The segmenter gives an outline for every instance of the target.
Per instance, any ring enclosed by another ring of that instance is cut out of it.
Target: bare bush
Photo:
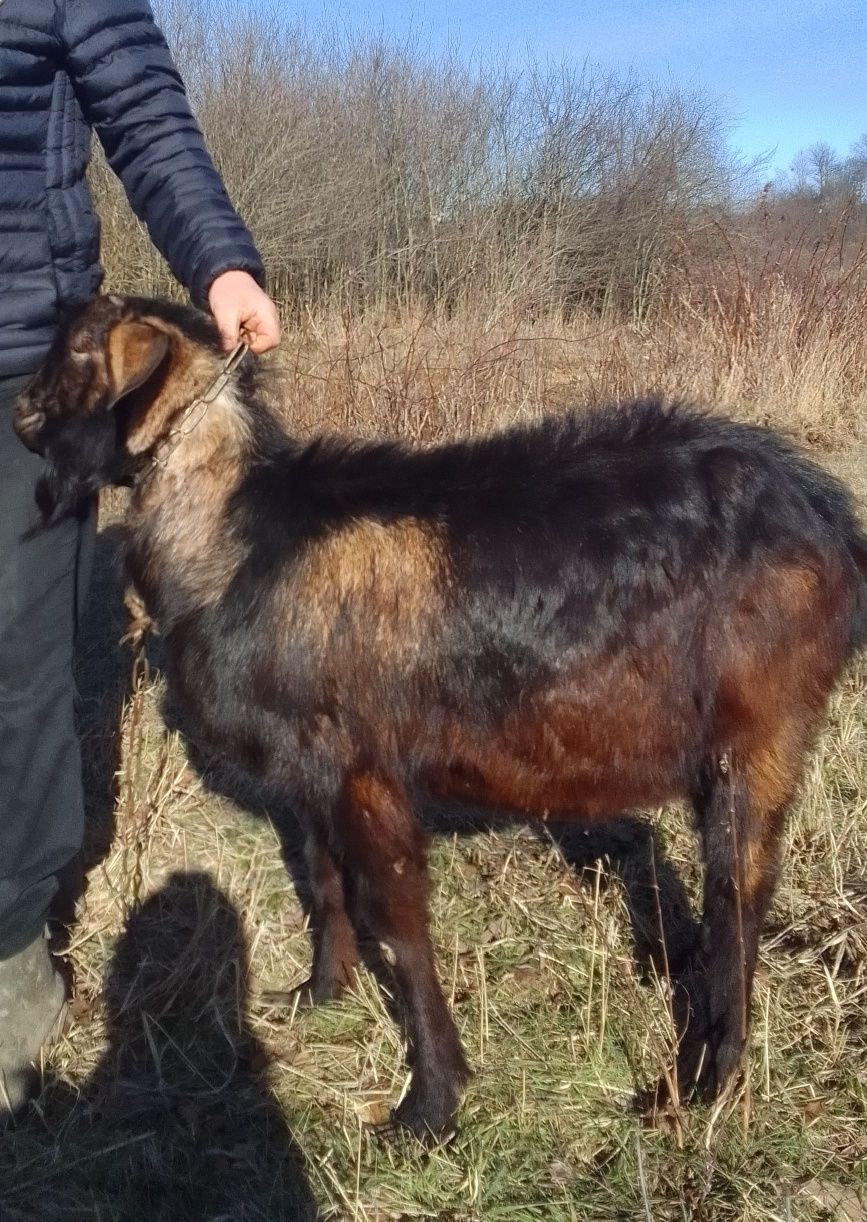
[[[273,14],[242,12],[212,0],[189,7],[173,2],[161,14],[213,153],[238,208],[252,227],[280,295],[297,307],[321,304],[335,295],[361,305],[405,304],[413,299],[450,307],[465,299],[498,296],[532,310],[610,304],[641,317],[678,270],[682,252],[707,221],[706,210],[724,204],[731,194],[732,164],[725,151],[724,125],[715,110],[697,95],[591,69],[528,63],[523,70],[466,65],[455,54],[436,59],[380,38],[348,38],[333,30],[310,31]],[[95,193],[108,220],[106,258],[115,281],[131,277],[159,284],[162,277],[135,226],[121,216],[117,190],[99,165],[94,172]]]
[[[771,419],[798,436],[837,442],[866,433],[867,386],[862,341],[867,321],[867,222],[860,197],[829,193],[845,167],[849,182],[858,178],[858,148],[842,163],[819,147],[803,161],[801,178],[777,182],[750,200],[750,171],[728,153],[726,115],[700,94],[590,67],[528,62],[522,69],[424,54],[415,45],[295,24],[275,10],[238,9],[222,0],[164,0],[160,13],[217,164],[236,203],[255,235],[290,330],[299,412],[318,404],[325,416],[362,427],[432,434],[508,419],[534,402],[572,402],[657,389],[707,398],[753,418]],[[110,285],[165,295],[178,291],[99,157],[92,170]]]

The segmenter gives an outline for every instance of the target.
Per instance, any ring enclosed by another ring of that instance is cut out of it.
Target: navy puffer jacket
[[[210,159],[164,39],[145,0],[0,0],[0,376],[35,371],[50,342],[61,307],[89,298],[99,288],[98,227],[85,182],[92,128],[98,133],[112,168],[120,177],[137,215],[146,222],[152,239],[197,304],[204,304],[210,283],[223,271],[242,268],[263,281],[262,265],[249,234],[234,211]]]

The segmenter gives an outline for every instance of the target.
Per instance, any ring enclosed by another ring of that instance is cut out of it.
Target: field
[[[346,1001],[317,1011],[296,1010],[291,989],[307,976],[310,958],[298,833],[290,811],[264,810],[197,769],[162,719],[158,640],[145,667],[117,644],[124,630],[115,522],[122,506],[115,495],[104,502],[96,579],[78,665],[88,798],[87,891],[67,947],[75,982],[71,1027],[45,1066],[47,1087],[36,1110],[0,1143],[0,1220],[188,1220],[323,1219],[560,1220],[864,1220],[867,1207],[867,663],[855,666],[837,694],[789,827],[785,869],[762,946],[748,1071],[743,1087],[719,1107],[680,1111],[658,1128],[644,1127],[630,1107],[634,1091],[659,1077],[672,1049],[667,982],[646,953],[661,918],[671,947],[691,932],[701,867],[685,813],[678,809],[625,815],[599,832],[556,835],[450,808],[423,812],[432,832],[433,926],[440,971],[474,1070],[453,1142],[433,1150],[378,1141],[369,1130],[406,1088],[404,1048],[385,995],[366,972]],[[329,312],[291,321],[282,362],[282,391],[291,427],[405,435],[425,443],[600,398],[664,388],[779,426],[807,445],[867,501],[867,401],[864,376],[851,376],[855,340],[816,331],[808,344],[786,344],[785,300],[776,321],[751,345],[734,346],[725,327],[684,323],[641,328],[584,318],[512,321],[502,315],[440,318],[410,312],[361,320]]]

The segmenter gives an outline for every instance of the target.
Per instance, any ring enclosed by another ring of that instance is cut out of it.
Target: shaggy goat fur
[[[437,979],[427,925],[425,839],[412,808],[420,789],[552,819],[594,820],[682,796],[692,801],[704,846],[704,917],[678,1061],[679,1084],[711,1096],[728,1082],[743,1056],[759,935],[776,879],[784,817],[831,690],[852,651],[867,639],[867,548],[844,488],[770,432],[652,401],[587,412],[429,450],[321,439],[305,445],[291,439],[258,391],[256,369],[243,368],[192,431],[171,433],[181,412],[217,376],[222,358],[214,325],[191,309],[144,299],[100,298],[70,318],[17,412],[19,435],[48,460],[38,496],[48,519],[70,512],[105,483],[130,482],[129,572],[164,636],[169,684],[199,743],[221,754],[298,812],[306,830],[318,928],[310,989],[316,1001],[336,996],[352,976],[362,929],[383,947],[407,1015],[415,1072],[395,1119],[421,1135],[451,1126],[467,1066]]]

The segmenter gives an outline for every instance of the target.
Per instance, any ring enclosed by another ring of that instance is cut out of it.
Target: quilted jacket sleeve
[[[87,121],[96,131],[137,215],[145,222],[153,241],[196,304],[204,306],[210,285],[219,274],[231,269],[247,270],[264,284],[263,266],[249,233],[232,207],[189,106],[184,87],[163,36],[155,22],[147,0],[56,0],[66,67]]]

